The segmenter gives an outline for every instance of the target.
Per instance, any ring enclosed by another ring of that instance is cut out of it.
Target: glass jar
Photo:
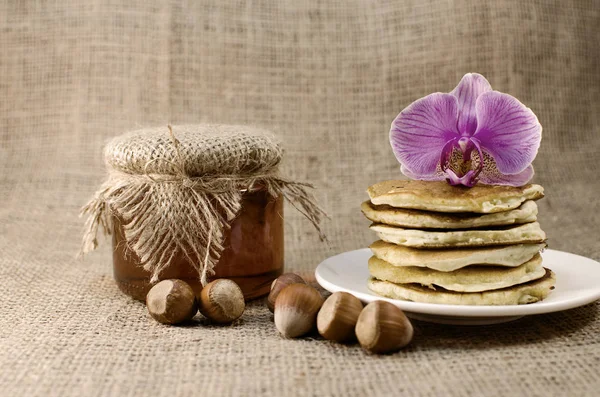
[[[198,293],[201,289],[199,272],[206,267],[215,272],[209,279],[228,278],[238,283],[247,300],[268,294],[272,281],[283,272],[284,260],[283,215],[283,197],[290,200],[317,229],[324,212],[319,208],[310,192],[310,185],[283,177],[278,173],[284,150],[279,141],[268,131],[250,126],[212,124],[148,127],[114,137],[104,148],[104,158],[107,169],[107,179],[81,211],[87,218],[82,244],[82,255],[97,248],[97,230],[105,231],[112,217],[113,260],[114,276],[118,286],[122,291],[138,300],[144,300],[152,279],[178,278],[189,282]],[[145,271],[138,259],[144,258]],[[233,219],[228,226],[222,219]]]
[[[208,279],[227,278],[233,280],[240,286],[247,301],[269,294],[271,282],[282,274],[284,265],[284,243],[283,196],[275,198],[262,189],[244,192],[242,200],[242,208],[238,216],[233,220],[230,230],[226,232],[224,243],[225,249],[214,269],[216,273]],[[132,251],[127,249],[127,243],[125,239],[121,219],[113,215],[113,261],[114,277],[120,290],[137,300],[144,300],[150,287],[150,274],[140,266],[139,259]],[[199,275],[186,256],[182,254],[175,257],[168,266],[160,275],[160,279],[181,279],[189,283],[198,294],[202,288]]]

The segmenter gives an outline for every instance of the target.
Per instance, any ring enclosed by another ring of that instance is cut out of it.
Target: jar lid
[[[209,175],[254,175],[272,172],[276,169],[282,158],[283,150],[280,144],[268,131],[252,127],[236,125],[199,124],[195,125],[172,125],[172,136],[167,126],[139,129],[114,138],[105,147],[104,156],[107,167],[129,174],[155,174],[174,175],[183,170],[188,176],[195,177]]]

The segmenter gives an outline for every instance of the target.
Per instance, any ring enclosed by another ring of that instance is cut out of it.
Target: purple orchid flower
[[[450,184],[471,187],[477,183],[518,186],[524,185],[533,178],[534,171],[531,164],[537,154],[541,139],[542,128],[535,114],[515,98],[507,94],[492,90],[488,81],[481,74],[471,73],[465,75],[451,93],[434,93],[415,101],[402,111],[393,122],[390,131],[390,140],[394,154],[400,163],[402,173],[410,178],[433,181],[446,179]]]

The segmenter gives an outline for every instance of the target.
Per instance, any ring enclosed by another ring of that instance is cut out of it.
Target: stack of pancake
[[[385,181],[372,186],[367,190],[371,200],[363,203],[361,208],[365,216],[374,222],[370,227],[381,238],[370,246],[374,255],[369,260],[370,279],[367,284],[372,291],[385,297],[431,303],[471,305],[510,305],[531,303],[544,299],[554,287],[556,277],[552,271],[543,267],[540,252],[545,246],[546,236],[536,221],[538,209],[535,200],[543,198],[543,187],[533,184],[521,187],[477,185],[473,188],[455,187],[443,182],[412,181]]]

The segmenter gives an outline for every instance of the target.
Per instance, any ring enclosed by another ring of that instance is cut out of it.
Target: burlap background
[[[358,209],[367,185],[400,174],[386,139],[390,122],[405,105],[429,92],[451,90],[466,71],[483,72],[495,88],[515,95],[535,111],[544,127],[542,146],[536,163],[537,181],[546,187],[547,198],[540,202],[540,222],[549,235],[551,247],[600,259],[598,181],[600,141],[598,135],[600,8],[598,1],[453,1],[381,1],[335,0],[319,2],[283,1],[134,1],[6,2],[0,3],[0,351],[0,396],[184,395],[498,395],[593,396],[600,390],[600,318],[597,304],[565,312],[528,318],[507,325],[467,328],[416,323],[418,335],[409,349],[388,357],[366,356],[360,349],[309,339],[289,341],[278,337],[267,310],[258,303],[251,306],[240,323],[230,327],[164,327],[150,321],[143,306],[124,298],[112,283],[109,247],[81,262],[75,261],[82,225],[75,214],[104,177],[100,147],[110,136],[140,126],[190,122],[246,123],[273,129],[285,142],[287,157],[283,169],[287,175],[317,184],[319,198],[333,218],[324,226],[332,244],[322,245],[310,225],[289,209],[286,213],[287,267],[310,273],[319,261],[334,253],[366,246],[373,239]]]

